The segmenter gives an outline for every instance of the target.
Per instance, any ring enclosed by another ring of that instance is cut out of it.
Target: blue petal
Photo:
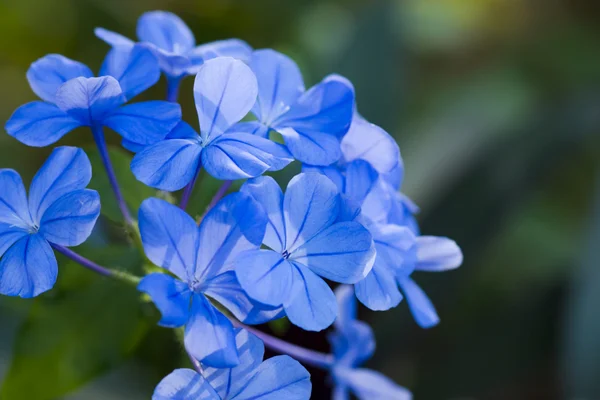
[[[360,365],[372,357],[375,351],[375,337],[373,331],[368,324],[362,321],[353,320],[340,323],[336,320],[336,330],[327,336],[332,346],[336,365],[351,367]]]
[[[90,235],[100,214],[100,196],[96,191],[88,189],[84,189],[68,193],[61,197],[51,205],[43,215],[41,220],[39,233],[47,240],[52,243],[64,246],[77,246],[83,243]]]
[[[352,285],[341,285],[334,291],[338,305],[338,316],[335,322],[336,325],[336,329],[341,329],[342,326],[357,319],[357,303],[354,295],[354,291]]]
[[[289,182],[284,200],[284,206],[286,233],[286,248],[290,253],[297,247],[301,245],[332,224],[338,216],[340,199],[336,186],[329,179],[322,175],[314,173],[303,173],[296,176]]]
[[[404,167],[402,159],[391,171],[382,174],[384,178],[396,191],[399,190],[402,184],[404,176]]]
[[[388,224],[389,225],[373,225],[369,228],[373,236],[377,252],[377,259],[376,263],[384,266],[398,274],[410,275],[413,271],[413,267],[416,261],[416,253],[417,249],[415,246],[417,239],[409,228],[401,226]]]
[[[30,185],[29,198],[29,207],[33,220],[37,223],[39,223],[47,209],[56,201],[65,194],[85,188],[91,180],[92,173],[90,161],[83,150],[73,147],[60,147],[55,149],[34,177]]]
[[[279,254],[270,250],[256,250],[246,252],[242,254],[235,260],[236,274],[241,285],[249,296],[259,302],[271,306],[277,307],[283,304],[293,297],[292,292],[294,276],[294,267]]]
[[[127,139],[122,139],[121,143],[122,147],[129,151],[133,153],[137,153],[142,151],[143,150],[148,146],[134,142],[126,140]]]
[[[227,196],[208,212],[202,220],[199,230],[199,241],[201,245],[199,249],[196,265],[195,277],[199,280],[216,276],[225,271],[233,269],[233,261],[241,252],[257,249],[262,242],[267,222],[267,218],[259,204],[248,195],[241,193],[235,193]]]
[[[55,143],[66,134],[77,127],[81,125],[80,121],[72,117],[55,105],[39,101],[25,104],[17,109],[6,123],[5,128],[9,135],[13,137],[22,143],[34,147],[43,147]]]
[[[204,293],[217,301],[231,312],[237,319],[246,324],[262,324],[284,316],[282,308],[275,308],[266,306],[251,299],[239,284],[234,271],[227,271],[215,277],[204,283],[203,288]]]
[[[112,76],[118,81],[125,96],[129,100],[154,85],[160,79],[160,70],[158,61],[150,49],[137,45],[130,48],[124,48],[121,46],[114,48],[107,54],[100,71],[100,76]]]
[[[328,177],[335,184],[341,194],[344,192],[345,184],[345,177],[340,168],[338,168],[335,164],[330,166],[314,166],[306,164],[303,164],[302,168],[302,172],[307,173],[319,173],[324,175]]]
[[[402,301],[402,296],[397,285],[394,272],[379,260],[379,254],[377,259],[373,268],[367,277],[355,285],[356,296],[362,304],[372,310],[379,311],[385,311],[397,306]]]
[[[220,57],[208,61],[200,67],[194,86],[194,96],[200,124],[201,135],[205,143],[220,135],[240,120],[250,111],[256,100],[258,89],[256,79],[251,69],[241,61],[228,57]]]
[[[354,361],[354,365],[360,365],[372,357],[376,349],[375,336],[371,327],[366,323],[362,321],[353,321],[350,329],[346,330],[345,334],[346,334],[352,344],[351,354],[352,354]]]
[[[108,114],[127,101],[118,82],[115,78],[108,76],[97,78],[79,78],[73,79],[67,82],[60,87],[56,95],[56,103],[59,108],[67,113],[84,125],[91,125],[101,120]]]
[[[345,78],[335,75],[326,78],[319,84],[310,89],[298,99],[296,103],[291,106],[290,110],[273,123],[273,128],[281,133],[295,158],[305,163],[313,165],[328,165],[338,160],[341,154],[340,141],[351,125],[354,105],[354,90],[352,84]]]
[[[175,127],[169,132],[165,138],[166,140],[171,139],[187,139],[193,141],[197,144],[199,144],[200,137],[193,128],[187,123],[183,121],[179,121]],[[140,152],[149,146],[142,144],[128,141],[124,139],[122,142],[122,144],[126,149],[135,153]]]
[[[11,169],[0,169],[0,222],[5,223],[11,226],[18,227],[25,229],[29,226],[33,225],[29,210],[27,206],[28,204],[25,188],[21,178],[17,172]]]
[[[181,119],[181,109],[179,105],[175,103],[163,101],[148,101],[124,106],[117,109],[105,118],[103,122],[104,124],[118,133],[126,140],[144,145],[151,145],[165,138],[178,123]]]
[[[35,61],[30,67],[27,72],[27,78],[30,85],[35,94],[45,101],[54,103],[56,94],[60,86],[69,80],[80,77],[84,77],[88,78],[93,76],[92,72],[86,65],[70,59],[58,54],[50,54]]]
[[[191,369],[177,369],[162,380],[156,388],[151,400],[221,400],[221,398],[214,390],[204,377]]]
[[[180,121],[172,130],[167,136],[166,139],[187,139],[199,141],[199,136],[193,128],[189,124],[184,121]]]
[[[241,187],[240,192],[246,193],[253,197],[262,207],[266,213],[268,218],[268,222],[263,243],[272,249],[277,252],[283,252],[286,241],[285,236],[285,223],[283,209],[283,201],[284,197],[280,187],[273,178],[264,176],[249,180]]]
[[[335,320],[337,313],[337,306],[336,299],[334,294],[325,281],[307,268],[301,266],[295,265],[294,272],[293,297],[289,303],[283,305],[289,319],[293,324],[305,330],[312,331],[320,331],[330,326]]]
[[[300,363],[288,356],[277,356],[267,360],[255,369],[254,373],[240,390],[231,397],[232,400],[251,400],[255,399],[266,400],[309,400],[311,393],[312,387],[309,373]]]
[[[141,42],[148,42],[156,46],[161,49],[171,53],[182,54],[187,52],[195,46],[195,40],[193,34],[189,28],[179,17],[172,13],[161,11],[152,11],[144,14],[139,18],[137,26],[137,35]]]
[[[354,221],[364,223],[363,225],[366,226],[369,221],[362,217],[361,213],[362,211],[359,203],[351,199],[347,196],[341,193],[340,198],[340,210],[337,218],[335,222],[350,222]]]
[[[340,145],[340,141],[336,136],[320,131],[298,131],[292,128],[278,128],[277,130],[282,136],[291,154],[298,160],[304,163],[319,166],[327,166],[337,161],[341,157]]]
[[[231,57],[249,63],[252,52],[252,48],[245,42],[239,39],[228,39],[211,42],[201,45],[188,52],[187,56],[189,57],[193,67],[191,69],[188,73],[193,74],[198,71],[193,68],[198,66],[211,59],[224,56]]]
[[[185,281],[192,276],[196,258],[198,237],[198,233],[195,221],[187,214],[178,207],[159,199],[152,198],[144,201],[139,209],[139,227],[146,256],[154,263],[172,272]]]
[[[348,387],[345,385],[335,384],[337,385],[333,388],[332,399],[333,400],[350,400],[350,393]]]
[[[323,230],[291,253],[290,260],[307,266],[318,275],[335,282],[346,283],[355,283],[366,277],[373,265],[376,256],[374,244],[370,232],[357,222],[341,222],[333,225]]]
[[[237,366],[231,369],[217,369],[209,367],[205,368],[204,375],[222,399],[230,399],[242,389],[253,375],[256,369],[262,362],[264,354],[264,345],[262,341],[254,335],[243,329],[236,329],[236,347],[238,351],[240,362]]]
[[[177,80],[187,75],[189,71],[193,69],[190,59],[186,56],[170,52],[158,48],[151,44],[146,44],[145,42],[140,45],[148,47],[158,59],[160,69],[166,74],[168,79]]]
[[[103,28],[95,28],[94,32],[97,37],[113,47],[116,47],[124,49],[129,49],[134,46],[134,42],[130,39],[122,35],[108,30]]]
[[[186,324],[188,320],[190,312],[190,301],[192,294],[187,284],[166,274],[157,273],[153,273],[144,277],[137,287],[139,291],[147,293],[160,311],[163,318],[159,321],[159,325],[172,328],[180,327]]]
[[[383,174],[388,173],[399,168],[398,172],[401,176],[403,172],[403,166],[399,148],[394,139],[386,132],[381,128],[368,122],[355,112],[349,132],[342,138],[341,147],[344,160],[347,164],[355,160],[363,160],[369,163],[378,173]]]
[[[31,298],[49,290],[53,287],[56,281],[58,270],[57,261],[48,242],[39,235],[35,234],[23,237],[8,250],[0,261],[0,294],[11,296],[18,296],[24,298]]]
[[[28,231],[22,228],[16,227],[10,223],[0,222],[0,257],[15,243],[23,237],[28,235]]]
[[[453,240],[443,237],[421,236],[417,238],[417,260],[416,270],[432,272],[438,272],[457,268],[463,263],[463,256],[461,250]]]
[[[392,205],[388,217],[388,222],[390,223],[409,227],[416,236],[420,232],[418,224],[414,215],[420,211],[417,205],[406,196],[401,193],[395,192],[393,198]]]
[[[367,162],[363,160],[356,160],[348,165],[346,172],[346,179],[345,194],[360,204],[363,215],[372,221],[377,222],[386,221],[394,198],[395,192],[391,186],[381,178],[378,172]]]
[[[303,79],[300,70],[294,61],[285,55],[270,49],[261,49],[253,52],[250,65],[257,78],[259,87],[258,100],[252,111],[261,122],[269,124],[289,109],[290,105],[294,104],[296,101],[305,90]]]
[[[249,133],[261,137],[269,139],[270,128],[267,126],[257,121],[248,121],[246,122],[242,122],[235,124],[230,130],[232,131]]]
[[[198,360],[210,367],[219,368],[231,368],[239,364],[239,358],[237,353],[233,326],[229,319],[214,307],[204,295],[194,295],[192,299],[192,309],[190,314],[190,318],[186,326],[184,340],[185,346],[189,353]]]
[[[431,328],[439,323],[439,317],[431,301],[422,289],[409,277],[403,277],[398,279],[398,282],[407,300],[410,309],[416,322],[423,328]]]
[[[211,176],[221,180],[231,180],[253,178],[261,175],[267,171],[278,171],[294,160],[285,147],[264,138],[247,133],[235,132],[228,132],[215,139],[204,150],[202,157],[203,166]]]
[[[133,159],[131,165],[132,172],[138,180],[149,186],[163,190],[174,191],[181,189],[191,181],[197,173],[201,157],[202,148],[197,141],[184,139],[172,139],[159,142],[146,148],[137,154]]]
[[[323,132],[341,139],[348,131],[351,125],[354,111],[354,88],[350,81],[340,75],[330,75],[304,93],[291,107],[289,111],[276,122],[275,126],[290,127],[298,131]]]
[[[406,389],[398,385],[388,378],[378,372],[366,369],[355,369],[339,368],[334,371],[335,377],[349,387],[360,400],[370,400],[374,399],[383,400],[412,400],[412,394]]]

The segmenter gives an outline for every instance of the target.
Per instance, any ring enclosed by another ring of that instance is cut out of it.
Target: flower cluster
[[[298,67],[289,57],[270,49],[254,50],[242,40],[230,39],[197,46],[193,35],[183,21],[173,14],[158,11],[144,14],[137,23],[138,42],[98,27],[95,34],[111,46],[97,78],[87,66],[59,55],[49,55],[33,63],[26,75],[32,89],[41,99],[18,108],[5,126],[8,134],[28,146],[51,146],[75,127],[89,126],[130,234],[139,236],[140,251],[165,273],[154,271],[139,279],[138,290],[148,295],[162,314],[161,326],[183,330],[184,345],[195,369],[177,369],[157,386],[153,400],[244,399],[309,399],[311,390],[310,376],[301,363],[331,371],[335,400],[349,399],[351,392],[360,399],[410,399],[410,393],[375,371],[358,368],[374,352],[374,336],[367,324],[356,320],[357,299],[371,310],[387,310],[397,306],[405,296],[418,325],[432,327],[440,321],[431,302],[412,277],[414,271],[440,271],[456,268],[462,263],[462,252],[451,239],[420,235],[414,215],[419,209],[400,192],[404,170],[399,148],[387,132],[363,119],[357,111],[353,84],[339,75],[330,75],[307,91]],[[28,199],[20,177],[14,170],[0,169],[0,294],[30,298],[52,289],[59,271],[53,249],[103,275],[120,278],[119,274],[98,265],[67,248],[83,243],[90,235],[100,212],[99,193],[85,188],[92,177],[91,164],[82,149],[57,147],[32,181]],[[138,181],[165,192],[184,189],[179,206],[154,197],[144,201],[135,220],[123,199],[104,139],[104,126],[123,136],[122,146],[134,153],[130,167]],[[320,331],[335,326],[330,336],[332,354],[319,353],[287,343],[250,327],[284,317],[303,330]],[[201,170],[224,183],[199,221],[184,211]],[[182,79],[195,75],[194,92],[199,130],[183,121],[177,99]],[[168,82],[167,101],[150,101],[123,105],[158,81],[162,70]],[[294,161],[302,163],[302,172],[290,180],[285,191],[266,172],[281,170]],[[286,354],[263,361],[264,345]],[[238,192],[226,195],[232,180],[246,179]]]

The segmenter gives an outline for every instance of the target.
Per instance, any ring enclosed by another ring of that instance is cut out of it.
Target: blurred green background
[[[416,399],[600,399],[600,154],[600,3],[595,0],[204,0],[4,0],[0,2],[0,117],[4,122],[20,104],[36,99],[24,77],[30,63],[48,53],[60,53],[83,62],[97,71],[108,47],[92,35],[98,25],[134,37],[137,17],[145,11],[159,9],[175,12],[189,24],[199,42],[238,36],[257,48],[273,47],[296,58],[309,86],[331,72],[343,73],[355,83],[360,113],[395,136],[401,148],[407,171],[403,190],[421,206],[420,222],[424,233],[453,237],[465,253],[465,263],[458,271],[415,276],[435,302],[443,322],[427,332],[417,327],[404,304],[384,314],[361,310],[361,317],[373,324],[378,340],[378,351],[369,364],[413,391]],[[55,290],[33,301],[0,298],[0,380],[4,378],[0,400],[103,399],[149,399],[154,386],[168,372],[187,363],[170,331],[154,327],[155,310],[148,304],[139,305],[134,291],[91,275],[76,266],[61,261],[61,279]],[[89,245],[79,250],[94,259],[121,268],[139,268],[139,257],[120,246],[98,251],[101,244],[115,242],[123,233],[109,221],[115,206],[104,196],[106,216]],[[16,168],[28,181],[51,149],[30,149],[5,134],[0,136],[0,167]],[[288,330],[285,337],[323,351],[328,349],[325,335]],[[196,126],[190,79],[185,80],[182,93],[184,118]],[[314,399],[328,399],[327,378],[313,370]],[[216,184],[207,178],[193,203],[200,213]],[[138,188],[128,172],[126,155],[119,152],[116,163],[126,187]],[[61,144],[90,145],[92,137],[82,129],[64,139]],[[166,86],[163,80],[141,98],[163,98]],[[153,193],[137,188],[128,200],[132,205]],[[100,189],[107,184],[98,178],[92,185]],[[292,175],[293,167],[279,177]]]

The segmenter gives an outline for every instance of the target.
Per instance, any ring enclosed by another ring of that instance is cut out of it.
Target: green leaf
[[[50,293],[35,299],[28,316],[18,332],[16,342],[13,347],[13,359],[0,392],[0,399],[52,400],[63,396],[79,388],[96,377],[121,364],[136,348],[147,333],[149,322],[145,321],[139,306],[139,296],[136,290],[123,283],[98,276],[76,264],[67,262],[61,265],[60,281]],[[94,260],[119,270],[131,270],[141,262],[141,258],[134,250],[118,248],[104,248]]]
[[[116,147],[109,147],[109,154],[122,194],[134,217],[137,215],[137,211],[142,201],[157,194],[155,190],[138,181],[132,173],[130,167],[132,156],[126,151]],[[93,172],[93,176],[89,187],[96,190],[100,193],[102,206],[101,211],[104,216],[115,222],[122,222],[123,218],[119,209],[115,196],[108,179],[97,148],[85,149],[91,161]]]

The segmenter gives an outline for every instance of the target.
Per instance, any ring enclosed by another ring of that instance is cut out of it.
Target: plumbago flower
[[[352,189],[355,200],[363,204],[363,210],[371,220],[388,222],[410,227],[416,234],[420,231],[414,216],[420,209],[406,196],[400,192],[404,174],[404,166],[397,143],[386,131],[376,125],[369,123],[355,111],[350,129],[341,141],[341,158],[335,163],[325,167],[303,164],[303,171],[310,172],[319,172],[329,177],[338,187],[343,194],[346,189],[346,171],[353,162],[361,160],[369,165],[379,179],[367,178],[373,183],[373,187],[363,188],[361,193],[358,189]],[[350,182],[349,187],[354,186]]]
[[[57,261],[52,251],[52,247],[60,251],[66,247],[81,245],[89,237],[100,212],[100,201],[98,193],[93,190],[85,189],[91,178],[91,165],[83,150],[71,147],[56,148],[32,180],[28,199],[21,178],[13,169],[0,169],[0,258],[0,294],[31,298],[51,289],[56,282],[58,270]]]
[[[155,273],[143,278],[138,288],[150,295],[162,314],[161,325],[167,327],[180,327],[185,325],[185,347],[194,357],[207,365],[222,368],[231,368],[239,363],[233,326],[227,317],[212,304],[208,297],[216,300],[242,322],[250,324],[263,323],[281,316],[281,310],[264,306],[248,298],[238,283],[232,268],[232,263],[241,252],[259,248],[264,235],[266,223],[266,217],[257,203],[247,195],[236,193],[223,198],[204,218],[198,228],[191,217],[179,208],[160,199],[148,199],[140,206],[139,225],[145,252],[150,260],[177,276]]]
[[[141,43],[152,51],[159,59],[160,67],[170,80],[177,81],[187,75],[192,75],[198,73],[198,67],[210,59],[222,56],[228,56],[247,61],[250,57],[252,50],[246,42],[236,39],[223,40],[196,46],[194,35],[186,24],[177,16],[171,13],[163,11],[152,11],[144,14],[139,18],[137,26],[137,35]],[[129,48],[135,45],[133,41],[117,33],[98,27],[95,32],[98,37],[115,48]]]
[[[117,132],[127,141],[143,145],[148,145],[162,139],[174,128],[181,118],[181,111],[179,105],[163,101],[149,101],[123,106],[126,102],[155,84],[159,78],[160,73],[156,59],[150,51],[139,46],[135,46],[128,50],[113,50],[107,56],[100,71],[100,77],[94,78],[91,70],[83,64],[56,54],[48,55],[33,63],[26,74],[32,90],[44,101],[35,101],[24,105],[17,109],[6,124],[7,133],[28,146],[41,147],[52,144],[77,127],[90,126],[97,141],[99,135],[103,139],[101,128],[105,125]]]
[[[439,322],[434,306],[413,278],[413,271],[440,271],[456,268],[462,263],[462,254],[455,242],[444,237],[422,236],[413,214],[419,210],[400,190],[405,170],[399,148],[387,132],[363,119],[356,110],[353,84],[334,74],[306,91],[299,69],[291,59],[270,49],[254,51],[244,42],[234,39],[197,46],[189,28],[174,14],[159,11],[143,14],[138,23],[139,44],[100,27],[95,34],[113,46],[96,79],[87,66],[59,55],[49,55],[33,63],[27,74],[31,88],[42,100],[18,108],[5,126],[9,134],[28,146],[52,145],[74,128],[89,125],[131,238],[139,239],[148,260],[165,269],[165,273],[151,273],[142,278],[106,268],[68,249],[87,240],[101,211],[98,193],[85,189],[91,178],[91,166],[84,151],[67,146],[56,149],[32,181],[28,198],[20,177],[14,170],[0,169],[0,294],[32,298],[52,288],[58,275],[54,249],[98,274],[131,284],[150,297],[162,315],[159,325],[184,329],[184,346],[196,370],[180,369],[167,376],[156,388],[153,400],[307,400],[312,388],[308,372],[294,359],[329,372],[335,384],[334,400],[362,399],[408,400],[411,394],[382,375],[360,367],[373,353],[375,347],[372,329],[356,319],[357,299],[372,310],[386,310],[398,305],[404,296],[418,324],[427,328]],[[147,185],[170,192],[186,187],[179,207],[155,198],[145,200],[139,210],[139,224],[132,218],[120,190],[103,135],[106,126],[123,136],[123,146],[137,153],[130,164],[135,177]],[[291,344],[248,326],[284,317],[305,330],[320,331],[335,323],[335,330],[329,337],[334,354],[325,354]],[[184,211],[201,168],[217,179],[225,180],[199,224]],[[201,133],[181,120],[181,109],[175,102],[181,78],[196,73],[194,92]],[[162,69],[168,81],[167,100],[123,105],[157,82]],[[291,179],[284,194],[274,179],[260,175],[284,168],[296,158],[303,164],[303,172]],[[238,192],[222,198],[234,179],[249,179]],[[263,360],[265,345],[286,355]],[[284,146],[268,139],[272,130],[282,135]],[[326,280],[344,284],[334,294]],[[241,122],[250,112],[257,119]]]
[[[367,276],[373,264],[375,251],[371,236],[361,224],[351,221],[339,222],[344,210],[344,205],[336,187],[329,179],[319,174],[309,173],[298,175],[291,180],[284,195],[275,181],[269,177],[261,177],[248,181],[240,191],[249,194],[262,205],[268,217],[268,223],[263,243],[270,249],[256,249],[244,252],[235,261],[236,274],[241,285],[249,296],[255,300],[274,307],[283,307],[290,321],[301,328],[312,331],[325,329],[335,320],[337,308],[333,292],[321,277],[340,283],[355,283]]]
[[[206,62],[201,66],[195,81],[194,94],[200,125],[200,136],[188,125],[182,122],[176,130],[169,135],[167,139],[145,149],[136,155],[131,164],[132,170],[137,179],[150,186],[171,191],[180,189],[195,179],[201,166],[215,178],[223,180],[245,179],[259,176],[265,172],[282,169],[294,159],[284,147],[267,139],[240,130],[236,124],[248,113],[255,103],[258,90],[256,78],[248,66],[242,62],[229,57],[219,57]]]
[[[263,362],[264,348],[262,341],[255,336],[242,329],[236,329],[236,344],[239,354],[240,362],[235,368],[225,369],[204,368],[201,373],[188,369],[180,369],[175,371],[162,380],[155,390],[152,400],[266,400],[309,400],[311,392],[310,375],[302,365],[288,356],[276,356]]]
[[[321,82],[306,91],[304,85],[302,76],[295,62],[286,56],[271,49],[253,51],[250,65],[257,77],[259,89],[257,102],[252,111],[258,121],[244,123],[244,129],[259,136],[267,137],[270,130],[274,130],[281,134],[288,149],[297,160],[307,164],[326,166],[340,159],[340,141],[351,125],[354,101],[354,88],[348,80],[338,75],[330,75]]]
[[[372,270],[365,279],[355,284],[356,297],[370,309],[384,311],[397,306],[403,298],[400,288],[406,297],[413,316],[421,327],[432,327],[440,321],[432,302],[410,276],[415,271],[442,271],[457,268],[462,264],[462,254],[455,242],[447,238],[428,236],[418,236],[419,229],[410,212],[415,206],[404,196],[398,196],[397,190],[402,182],[403,168],[399,150],[396,144],[386,132],[356,116],[353,125],[343,143],[343,156],[337,164],[323,168],[305,165],[304,171],[317,171],[331,178],[348,199],[360,206],[361,212],[356,219],[368,228],[373,237],[377,254]],[[362,151],[357,150],[360,136],[367,141],[366,149]]]
[[[335,291],[339,308],[339,314],[335,324],[335,330],[328,336],[333,349],[334,361],[331,372],[335,385],[333,393],[333,400],[349,400],[351,392],[360,400],[412,400],[412,394],[406,389],[396,384],[388,378],[375,371],[358,367],[373,356],[375,349],[375,342],[372,329],[364,322],[356,320],[357,314],[355,297],[350,286],[342,285]]]

